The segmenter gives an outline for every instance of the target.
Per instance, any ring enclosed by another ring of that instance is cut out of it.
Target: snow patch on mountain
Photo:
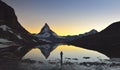
[[[16,36],[20,39],[24,39],[19,35]]]
[[[4,30],[5,31],[10,30],[8,29],[12,29],[10,28],[9,27],[5,25],[1,25],[0,28]]]
[[[6,39],[2,39],[1,37],[0,42],[0,48],[4,48],[16,45],[15,43]]]
[[[36,40],[32,39],[34,42],[38,42]]]
[[[4,31],[8,31],[13,34],[14,33],[11,29],[11,28],[6,25],[1,25],[0,28]]]
[[[55,33],[52,33],[52,35],[57,37],[59,36]]]
[[[0,42],[4,43],[9,42],[13,42],[6,39],[2,39],[1,37]]]
[[[46,23],[45,29],[44,27],[43,32],[48,32],[49,30],[49,28],[47,24]]]
[[[50,35],[47,31],[46,33],[37,35],[34,36],[44,38],[50,37]]]
[[[44,39],[40,39],[38,40],[44,41],[50,43],[51,43],[51,41]]]
[[[11,28],[6,25],[1,25],[0,28],[4,30],[2,31],[7,31],[15,35],[17,35],[15,36],[19,38],[17,39],[23,39],[21,36],[13,32]]]
[[[0,44],[0,48],[4,48],[9,47],[9,45]]]
[[[9,32],[13,34],[14,32],[10,30],[8,30]]]
[[[18,51],[22,49],[24,47],[18,47],[17,49]]]

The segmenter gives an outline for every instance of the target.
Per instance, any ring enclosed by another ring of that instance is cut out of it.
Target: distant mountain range
[[[97,33],[92,35],[87,36],[77,39],[76,39],[72,41],[71,42],[70,44],[82,47],[88,49],[90,49],[98,51],[108,56],[109,57],[120,57],[120,51],[119,53],[120,47],[120,22],[116,22],[112,24],[100,32]]]
[[[87,36],[92,35],[98,33],[98,31],[94,29],[90,30],[90,31],[83,34],[75,35],[71,36],[69,35],[64,37],[66,37],[65,40],[66,42],[70,42],[76,39],[77,39]]]
[[[69,42],[75,39],[76,39],[87,36],[94,34],[98,33],[96,32],[98,31],[94,29],[90,31],[83,34],[76,35],[70,36],[71,35],[65,36],[60,36],[55,33],[52,29],[51,30],[49,26],[46,22],[45,24],[41,30],[40,33],[33,35],[35,36],[40,40],[41,40],[52,43],[64,43]]]

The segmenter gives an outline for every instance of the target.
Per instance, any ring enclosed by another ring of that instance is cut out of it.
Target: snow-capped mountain
[[[98,33],[98,31],[94,29],[92,29],[92,30],[83,34],[76,35],[70,36],[66,36],[65,40],[67,41],[65,42],[69,42],[73,40],[81,38],[87,36],[92,35]]]
[[[36,35],[36,37],[43,38],[56,37],[58,37],[58,35],[50,29],[50,28],[46,22],[44,26],[45,27],[43,27],[38,35]]]
[[[46,41],[51,43],[52,42],[62,42],[64,39],[64,37],[60,36],[58,36],[55,32],[51,30],[47,23],[45,23],[45,24],[41,30],[40,33],[36,34],[35,36],[40,40]]]

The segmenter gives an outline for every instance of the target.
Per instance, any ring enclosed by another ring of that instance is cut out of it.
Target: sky
[[[59,35],[63,36],[64,35],[75,35],[87,32],[93,29],[100,31],[107,27],[108,26],[112,23],[120,20],[120,0],[2,0],[5,2],[12,7],[13,7],[18,18],[18,20],[24,28],[25,27],[29,32],[34,33],[39,33],[41,29],[44,25],[46,22],[50,26],[53,31],[54,31]]]

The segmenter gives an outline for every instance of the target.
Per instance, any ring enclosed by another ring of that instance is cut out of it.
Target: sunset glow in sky
[[[24,26],[29,32],[33,33],[37,33],[41,31],[40,30],[44,25],[46,22],[50,26],[52,30],[56,32],[59,35],[73,35],[82,33],[87,32],[93,29],[100,31],[105,28],[112,23],[120,20],[120,0],[2,0],[5,2],[9,5],[14,8],[19,21],[23,27]]]

